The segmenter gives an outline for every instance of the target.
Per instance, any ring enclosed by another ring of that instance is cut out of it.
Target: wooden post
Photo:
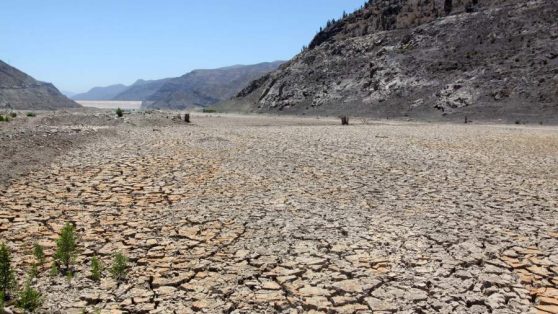
[[[348,116],[341,116],[341,121],[342,125],[349,125],[349,120]]]
[[[190,123],[190,114],[188,113],[186,113],[184,117],[184,120],[186,123]]]

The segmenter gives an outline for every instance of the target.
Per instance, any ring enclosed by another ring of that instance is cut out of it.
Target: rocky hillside
[[[203,107],[212,105],[218,102],[232,97],[245,87],[252,81],[278,68],[284,61],[277,61],[250,65],[240,65],[223,68],[208,70],[196,70],[177,78],[171,79],[166,82],[154,94],[147,98],[143,105],[145,108],[174,109],[180,109],[194,107]]]
[[[535,122],[558,119],[558,2],[553,0],[430,0],[378,0],[367,4],[361,9],[337,21],[329,22],[327,27],[318,33],[305,50],[278,70],[257,81],[239,93],[237,98],[224,104],[222,108],[235,109],[243,108],[257,112],[277,112],[301,114],[334,114],[367,115],[381,118],[406,116],[427,119],[493,119],[530,121]]]
[[[0,109],[39,110],[46,110],[64,108],[80,107],[81,106],[63,95],[51,84],[38,81],[26,74],[0,60]]]
[[[148,99],[152,95],[160,89],[170,78],[164,78],[166,79],[152,80],[146,80],[140,79],[123,91],[114,97],[113,96],[113,100],[132,101],[140,101]]]
[[[74,95],[71,99],[80,100],[111,100],[119,94],[126,90],[128,86],[121,84],[117,84],[104,87],[95,87],[91,89],[87,92]]]

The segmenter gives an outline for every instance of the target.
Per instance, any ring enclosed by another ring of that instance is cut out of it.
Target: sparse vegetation
[[[100,281],[102,273],[102,267],[103,267],[100,260],[96,257],[96,256],[92,258],[91,263],[91,279],[95,281]]]
[[[34,278],[38,277],[39,273],[38,267],[37,264],[33,264],[31,267],[30,272],[29,270],[29,275],[30,279],[33,278]]]
[[[58,267],[57,267],[55,263],[53,263],[51,267],[49,272],[49,276],[54,277],[58,275],[59,273]]]
[[[68,282],[71,282],[73,278],[74,277],[72,272],[70,271],[69,270],[66,274],[66,277],[65,277]]]
[[[5,297],[9,297],[11,292],[15,287],[16,282],[15,279],[14,272],[11,266],[11,259],[9,249],[3,242],[0,246],[0,291]]]
[[[17,113],[15,112],[11,112],[10,115],[11,118],[16,118],[17,117]]]
[[[26,113],[26,116],[29,117],[35,117],[36,115],[36,114],[32,112],[30,112]]]
[[[5,297],[3,293],[1,291],[0,294],[0,314],[4,314],[5,312],[4,313],[5,301]]]
[[[123,117],[124,112],[123,111],[121,108],[117,108],[116,111],[116,115],[119,117]]]
[[[216,113],[217,111],[217,110],[209,108],[205,108],[201,111],[203,111],[203,113]]]
[[[111,267],[110,272],[113,278],[118,281],[125,279],[127,273],[128,265],[128,258],[120,252],[119,252],[114,255],[113,262]]]
[[[33,247],[33,254],[35,258],[38,265],[41,266],[45,263],[45,256],[43,247],[40,244],[36,243],[35,243]]]
[[[6,122],[7,120],[6,121],[7,117],[6,118],[2,115],[0,115],[0,122]]]
[[[27,281],[25,285],[23,290],[19,293],[16,305],[18,307],[32,313],[39,308],[42,304],[43,300],[40,292],[35,289],[30,285],[30,281]]]
[[[75,257],[76,251],[76,241],[75,228],[71,223],[66,223],[62,229],[60,233],[59,237],[56,241],[57,249],[54,256],[55,261],[59,271],[62,271],[61,267],[64,266],[64,271],[68,272],[73,261]]]

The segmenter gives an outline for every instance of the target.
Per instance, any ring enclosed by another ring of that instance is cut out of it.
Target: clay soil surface
[[[19,117],[0,126],[3,179],[0,192],[0,239],[10,247],[20,287],[34,260],[30,249],[35,241],[45,246],[47,261],[32,284],[44,295],[43,313],[177,313],[291,313],[314,312],[345,313],[558,313],[558,128],[544,126],[429,124],[386,121],[357,122],[347,127],[332,119],[194,114],[191,125],[171,118],[177,113],[133,112],[118,120],[111,111],[85,110],[40,114],[36,117]],[[79,249],[73,278],[48,275],[57,234],[66,221],[76,225]],[[108,271],[114,252],[122,252],[131,259],[126,281],[115,282]],[[98,256],[106,267],[101,282],[89,279],[91,257]]]

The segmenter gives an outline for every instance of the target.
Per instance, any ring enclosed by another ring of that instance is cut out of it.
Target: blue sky
[[[250,64],[267,61],[289,59],[311,40],[316,31],[329,19],[341,16],[343,11],[351,12],[364,4],[363,0],[143,0],[3,0],[0,6],[0,59],[43,81],[52,82],[61,90],[80,92],[92,87],[119,83],[130,84],[138,78],[149,79],[178,76],[197,68],[212,68],[237,64]]]

